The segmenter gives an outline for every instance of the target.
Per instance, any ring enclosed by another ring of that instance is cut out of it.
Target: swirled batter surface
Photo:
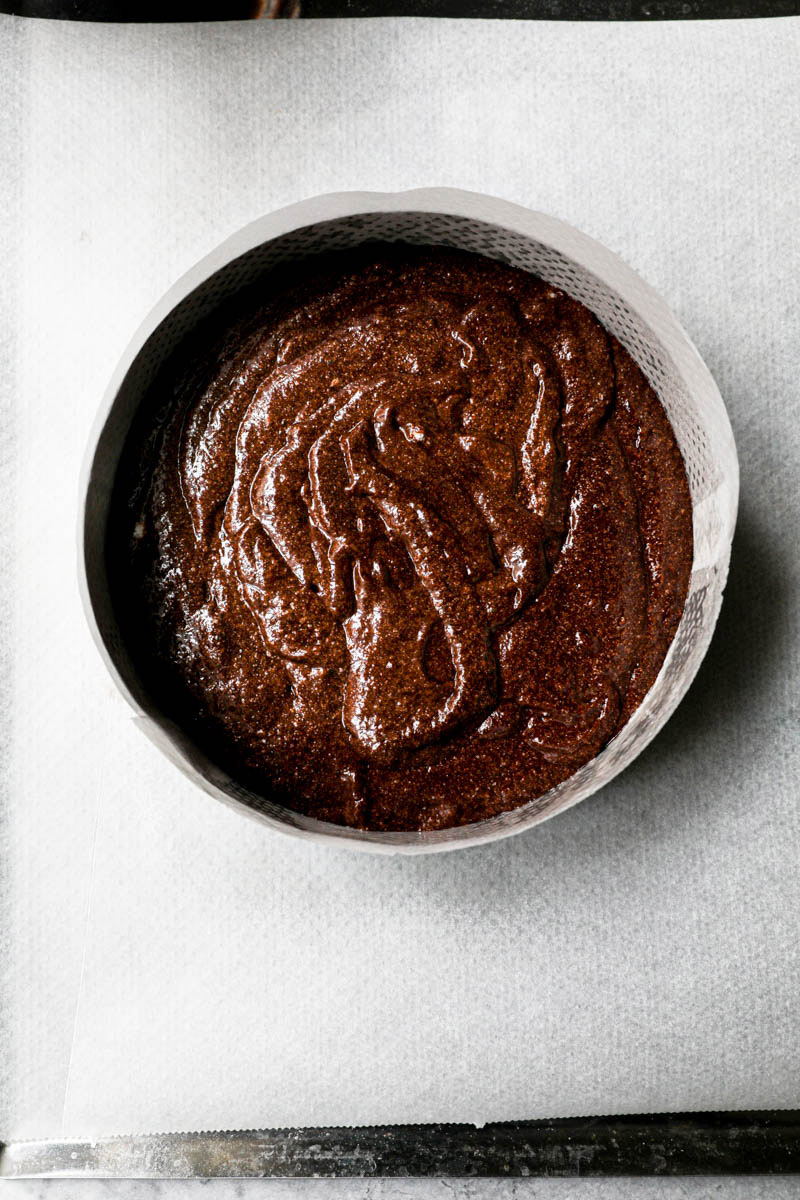
[[[204,347],[190,346],[170,384],[160,383],[157,434],[135,446],[124,505],[125,535],[119,604],[129,634],[161,683],[166,706],[238,779],[272,799],[324,820],[383,831],[429,829],[477,821],[537,797],[591,759],[627,721],[655,679],[682,613],[692,559],[691,505],[683,463],[666,414],[636,364],[585,307],[545,282],[491,260],[442,248],[374,247],[332,261],[276,298],[263,298]]]

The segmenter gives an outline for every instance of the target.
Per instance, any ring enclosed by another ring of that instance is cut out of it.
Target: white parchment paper
[[[672,1109],[800,1104],[798,726],[800,454],[799,335],[800,21],[615,25],[370,21],[163,27],[103,27],[0,19],[0,87],[4,342],[2,456],[5,559],[4,808],[4,1111],[0,1134],[8,1138],[227,1127],[489,1119]],[[618,251],[668,299],[716,375],[732,417],[742,465],[741,512],[728,595],[714,644],[692,692],[652,747],[605,792],[538,830],[495,846],[431,859],[379,860],[294,842],[249,822],[192,789],[134,729],[85,631],[75,583],[75,490],[84,445],[103,387],[134,327],[177,275],[242,223],[303,195],[348,188],[397,189],[436,183],[489,191],[566,218]]]

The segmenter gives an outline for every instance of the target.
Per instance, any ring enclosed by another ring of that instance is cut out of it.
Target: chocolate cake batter
[[[632,358],[581,304],[533,276],[485,258],[438,248],[375,247],[332,260],[278,297],[263,297],[233,321],[212,349],[184,351],[179,372],[156,390],[162,414],[155,436],[135,444],[124,481],[118,608],[143,670],[159,683],[166,708],[241,782],[276,801],[324,820],[376,830],[427,830],[478,821],[536,798],[592,758],[629,719],[658,673],[682,612],[692,560],[691,504],[683,462],[664,410]]]

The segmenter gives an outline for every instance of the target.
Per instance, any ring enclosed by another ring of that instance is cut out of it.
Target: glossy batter
[[[122,479],[124,535],[118,606],[138,657],[162,687],[165,705],[236,778],[267,797],[325,820],[371,829],[424,830],[477,821],[537,797],[593,757],[626,722],[657,676],[682,612],[692,560],[691,504],[682,458],[662,406],[631,358],[582,305],[528,274],[487,259],[438,248],[375,247],[333,260],[280,296],[252,304],[209,349],[193,345],[156,399],[164,413],[155,438],[141,440]]]

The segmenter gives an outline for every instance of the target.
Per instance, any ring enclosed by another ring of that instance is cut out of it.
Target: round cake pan
[[[562,221],[491,197],[450,189],[429,189],[395,193],[345,193],[317,197],[286,207],[249,224],[204,258],[166,293],[133,337],[108,388],[90,442],[81,488],[80,582],[86,613],[98,648],[116,684],[133,709],[137,723],[180,770],[206,792],[278,830],[329,844],[386,853],[416,853],[456,849],[496,840],[528,828],[590,796],[628,765],[662,727],[689,687],[710,642],[725,586],[738,497],[738,462],[731,428],[718,388],[686,333],[661,298],[611,251]],[[630,352],[654,387],[672,423],[686,465],[693,507],[694,559],[683,617],[657,679],[629,722],[598,756],[557,787],[525,805],[476,824],[423,833],[358,831],[306,817],[241,788],[159,710],[158,699],[144,688],[117,626],[111,601],[105,547],[111,494],[120,456],[134,416],[160,368],[182,338],[220,304],[282,263],[375,240],[444,245],[477,252],[535,273],[584,303]]]

